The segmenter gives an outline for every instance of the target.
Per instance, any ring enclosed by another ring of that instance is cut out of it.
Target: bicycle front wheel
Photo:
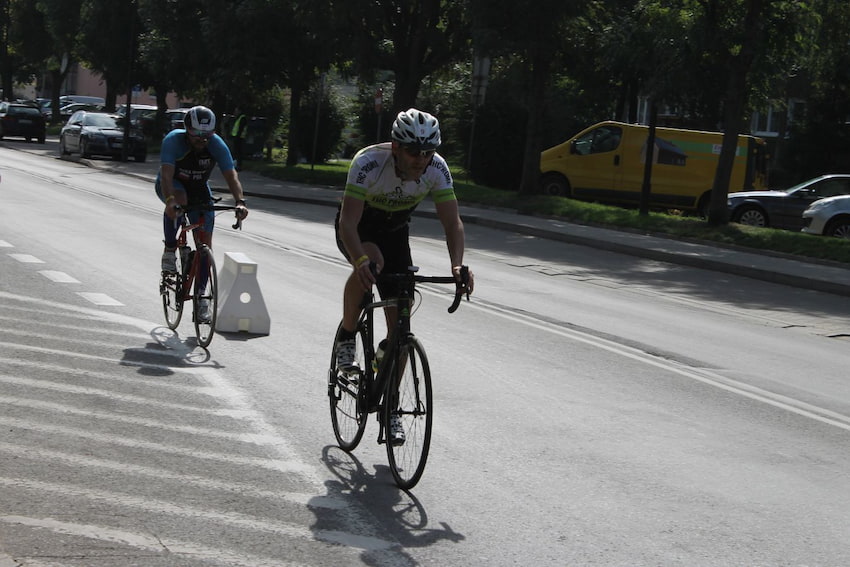
[[[206,246],[202,246],[199,251],[200,255],[197,261],[198,270],[195,281],[196,287],[194,305],[194,324],[199,345],[205,348],[209,345],[213,337],[217,316],[218,289],[217,282],[217,272],[212,250]]]
[[[183,277],[178,273],[163,272],[160,284],[160,292],[166,323],[171,330],[176,330],[181,320],[182,316],[184,302],[183,299]]]
[[[432,427],[432,389],[430,369],[423,345],[412,335],[406,342],[397,362],[397,390],[389,386],[384,398],[384,424],[387,441],[386,446],[390,468],[398,487],[407,490],[415,486],[423,475],[429,452]],[[399,418],[404,432],[404,443],[394,443],[389,440],[389,428],[392,418]]]
[[[351,452],[356,448],[363,436],[367,420],[367,410],[365,400],[366,385],[365,366],[364,345],[365,333],[359,330],[356,335],[356,348],[355,361],[358,369],[348,372],[343,372],[337,369],[336,340],[334,340],[329,369],[328,390],[331,419],[335,437],[340,448],[347,452]],[[338,327],[336,337],[340,331]]]

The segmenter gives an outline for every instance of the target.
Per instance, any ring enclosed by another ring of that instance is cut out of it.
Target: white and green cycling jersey
[[[435,203],[456,200],[451,173],[444,159],[436,152],[418,181],[403,181],[397,176],[390,142],[369,146],[360,150],[352,160],[347,179],[344,195],[364,201],[365,205],[361,224],[368,223],[374,230],[383,224],[383,230],[390,231],[396,230],[407,224],[414,209],[429,195]]]

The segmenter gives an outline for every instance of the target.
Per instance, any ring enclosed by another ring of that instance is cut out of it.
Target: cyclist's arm
[[[243,189],[237,173],[235,169],[229,169],[231,170],[221,171],[222,175],[225,180],[237,206],[237,214],[241,219],[248,215],[247,208],[245,203]]]
[[[176,191],[174,185],[173,180],[176,167],[172,164],[163,163],[160,167],[160,186],[163,197],[165,200],[165,214],[172,219],[176,217],[175,206],[185,206],[187,203],[187,196],[185,191]]]
[[[451,262],[452,272],[456,278],[460,278],[460,271],[463,261],[465,246],[465,235],[464,226],[460,216],[458,204],[456,199],[435,202],[436,212],[445,233],[447,246]],[[471,293],[474,286],[474,279],[470,270],[469,275],[468,291]]]

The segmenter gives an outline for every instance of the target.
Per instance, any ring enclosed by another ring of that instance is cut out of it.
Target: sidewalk
[[[761,253],[684,241],[659,236],[581,225],[563,221],[522,215],[506,211],[476,207],[461,204],[461,212],[465,223],[483,226],[667,262],[748,277],[759,280],[850,297],[850,268],[835,263],[801,259],[777,254]],[[341,189],[325,188],[273,180],[244,170],[240,175],[246,197],[259,197],[331,206],[337,206],[342,194]],[[146,163],[124,162],[105,160],[80,160],[88,165],[102,169],[115,171],[153,181],[159,165],[157,155],[151,155]],[[214,191],[229,193],[217,169],[211,179]],[[434,216],[433,211],[417,211],[417,216]]]

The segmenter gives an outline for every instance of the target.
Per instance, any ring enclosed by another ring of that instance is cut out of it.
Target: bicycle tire
[[[183,308],[184,303],[182,290],[184,279],[178,270],[178,273],[163,272],[160,284],[160,291],[165,319],[168,327],[172,330],[176,330],[182,318]]]
[[[341,372],[337,369],[336,350],[336,338],[333,343],[328,376],[328,392],[332,425],[335,437],[340,448],[347,452],[353,451],[359,445],[364,433],[368,414],[364,398],[366,390],[365,383],[365,374],[360,370],[353,374]],[[360,369],[365,369],[364,350],[365,333],[361,328],[356,334],[356,350],[355,361]],[[338,327],[336,336],[340,333]]]
[[[396,484],[405,491],[413,488],[419,481],[424,471],[430,448],[433,415],[432,384],[429,364],[423,346],[413,335],[406,340],[396,365],[401,365],[402,370],[396,380],[390,380],[384,395],[383,421],[389,465]],[[405,442],[400,445],[394,445],[388,440],[390,417],[396,414],[401,418],[405,434]]]
[[[214,335],[217,316],[218,290],[217,271],[212,251],[208,246],[203,246],[199,250],[200,254],[198,262],[199,272],[195,280],[196,287],[194,297],[194,310],[193,317],[197,340],[201,347],[206,348],[210,343]],[[200,301],[204,299],[209,301],[210,318],[202,319],[199,312]],[[204,269],[204,261],[206,261],[207,276],[204,287],[199,287],[200,277],[200,271]]]

